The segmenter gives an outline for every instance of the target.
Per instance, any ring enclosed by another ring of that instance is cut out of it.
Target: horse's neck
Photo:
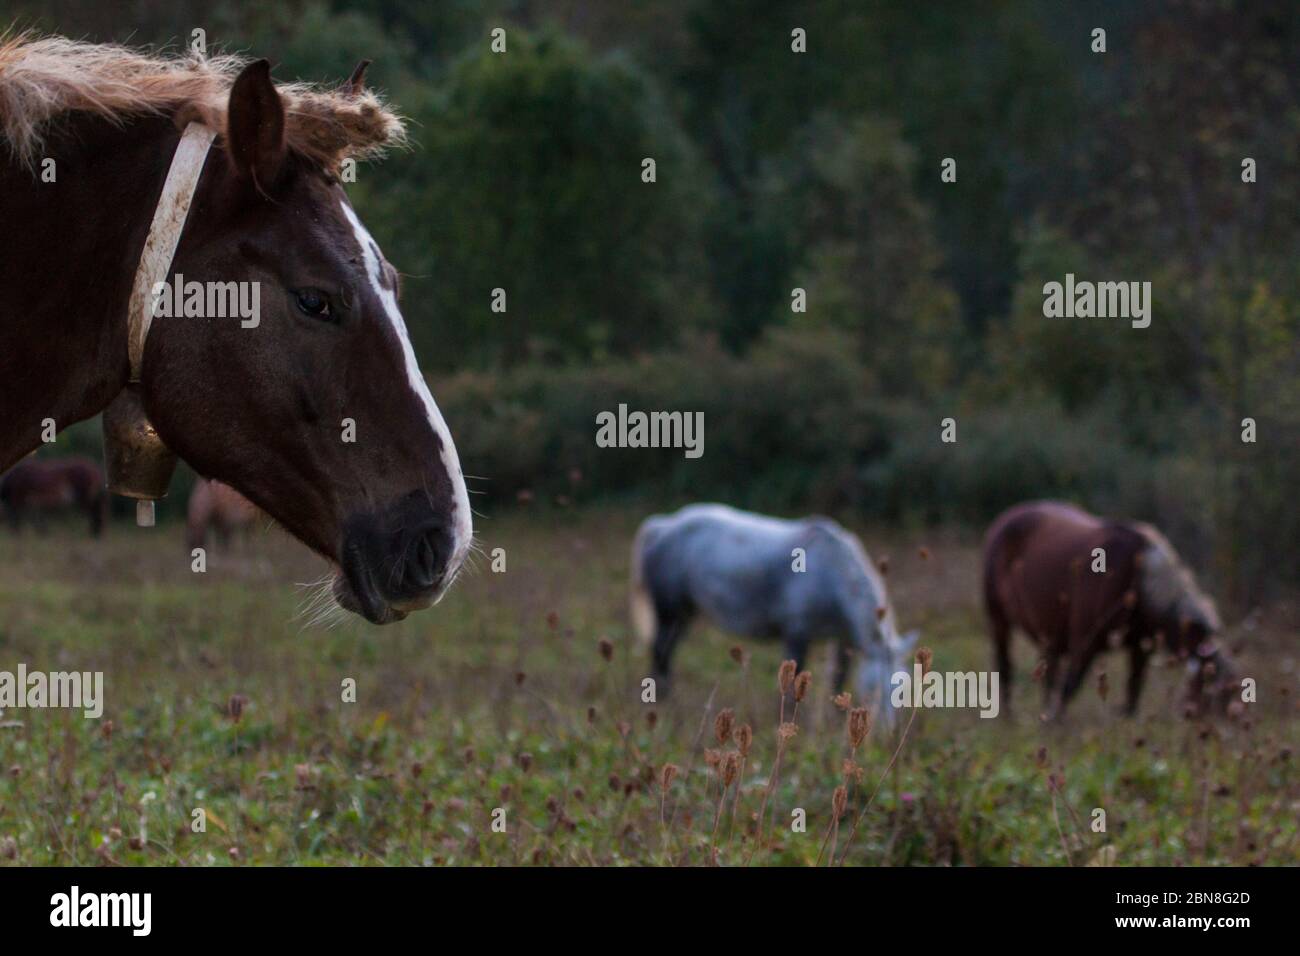
[[[10,228],[0,260],[0,294],[5,317],[0,329],[0,472],[40,444],[50,418],[59,429],[100,412],[121,389],[129,375],[126,340],[127,304],[134,273],[177,136],[169,119],[140,119],[120,128],[95,117],[73,115],[51,130],[34,170],[21,168],[0,151],[0,221]]]
[[[877,637],[883,634],[883,627],[876,610],[887,602],[882,582],[860,562],[868,560],[846,545],[839,555],[841,561],[840,572],[844,585],[840,592],[841,611],[851,627],[853,642],[864,653],[871,657],[883,647]]]

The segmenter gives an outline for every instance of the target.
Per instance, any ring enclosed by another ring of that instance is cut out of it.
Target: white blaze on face
[[[454,497],[454,525],[452,531],[452,553],[444,579],[444,590],[465,558],[472,540],[472,521],[467,491],[457,453],[448,428],[428,388],[411,345],[406,326],[398,306],[395,289],[386,288],[382,280],[381,265],[377,256],[377,245],[348,204],[344,201],[341,206],[361,250],[368,277],[401,346],[410,387],[423,404],[430,424],[441,443],[441,460],[452,485]]]

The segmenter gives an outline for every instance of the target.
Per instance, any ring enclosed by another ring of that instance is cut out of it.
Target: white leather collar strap
[[[144,348],[151,325],[154,286],[167,279],[209,149],[215,137],[215,130],[194,121],[187,126],[179,142],[166,178],[135,275],[129,304],[128,327],[128,346],[131,382],[140,382]]]

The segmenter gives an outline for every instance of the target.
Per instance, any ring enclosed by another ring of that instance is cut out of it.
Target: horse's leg
[[[667,615],[658,610],[655,637],[652,650],[653,674],[657,689],[657,698],[667,697],[670,690],[670,675],[671,659],[677,644],[685,632],[689,620],[685,615],[679,614]]]
[[[846,640],[840,639],[835,643],[834,690],[837,695],[842,692],[846,680],[851,659],[852,645]]]
[[[1151,654],[1142,647],[1141,640],[1131,638],[1132,642],[1129,647],[1129,671],[1126,692],[1125,714],[1130,717],[1135,716],[1140,695],[1144,680],[1146,667]]]
[[[1000,610],[990,610],[989,614],[991,639],[994,647],[994,665],[1000,676],[1001,709],[1010,716],[1013,666],[1011,655],[1012,628]]]
[[[97,538],[102,535],[106,508],[106,497],[101,495],[97,498],[90,499],[87,504],[90,522],[90,532],[93,537]]]
[[[1065,708],[1079,688],[1090,667],[1096,650],[1089,648],[1069,655],[1069,662],[1061,686],[1059,708],[1056,716],[1063,714]]]
[[[784,645],[786,659],[794,661],[797,674],[803,670],[810,642],[808,638],[802,635],[791,635],[786,638]]]
[[[1048,720],[1054,719],[1059,709],[1059,701],[1058,688],[1060,668],[1060,652],[1049,642],[1044,642],[1044,654],[1045,666],[1042,689],[1043,711]]]

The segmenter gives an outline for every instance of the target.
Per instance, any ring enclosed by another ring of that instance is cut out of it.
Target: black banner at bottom
[[[1015,926],[1049,926],[1063,940],[1197,934],[1226,943],[1257,930],[1277,932],[1293,923],[1294,870],[1283,869],[856,869],[799,870],[619,869],[288,869],[231,867],[216,869],[0,869],[0,909],[9,941],[32,935],[77,936],[79,942],[264,942],[329,943],[376,939],[376,934],[446,932],[450,927],[491,941],[557,944],[576,933],[590,940],[680,939],[683,931],[697,932],[700,919],[724,919],[728,941],[752,935],[769,946],[779,933],[831,921],[873,938],[919,932],[926,943],[1002,937]]]

